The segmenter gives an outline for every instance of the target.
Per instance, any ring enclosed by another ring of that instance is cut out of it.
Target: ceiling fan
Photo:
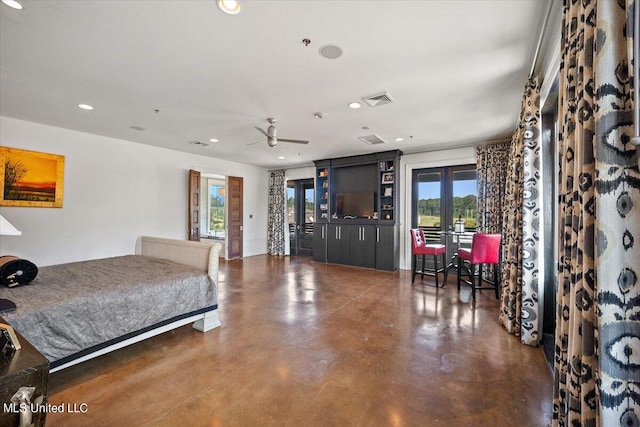
[[[275,125],[277,120],[273,118],[268,118],[269,126],[266,131],[258,127],[254,128],[267,137],[267,143],[269,147],[273,147],[277,146],[278,142],[282,142],[303,144],[307,144],[310,142],[306,140],[285,139],[281,138],[277,138],[277,129]]]

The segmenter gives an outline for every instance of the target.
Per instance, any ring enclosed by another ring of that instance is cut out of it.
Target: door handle
[[[380,240],[379,233],[380,235],[379,231],[379,228],[376,228],[376,242],[379,242]]]

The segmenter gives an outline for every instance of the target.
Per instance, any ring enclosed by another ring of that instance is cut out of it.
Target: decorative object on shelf
[[[64,156],[6,147],[0,147],[0,206],[47,207],[61,208],[63,197]]]
[[[390,184],[394,183],[394,177],[392,172],[387,172],[389,173],[384,173],[382,176],[382,183],[386,184]]]
[[[464,222],[461,217],[461,214],[458,219],[457,221],[456,219],[454,231],[457,233],[464,233],[465,231],[465,226]]]
[[[393,161],[381,161],[380,164],[380,171],[384,172],[389,171],[393,171],[394,169]]]
[[[384,196],[387,197],[392,197],[393,193],[393,188],[391,187],[386,187],[384,191]]]

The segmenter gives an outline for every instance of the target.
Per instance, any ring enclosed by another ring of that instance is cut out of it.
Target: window
[[[216,239],[225,239],[225,184],[223,180],[208,179],[208,198],[209,202],[208,209],[208,220],[206,223],[207,228],[205,231],[205,235]]]

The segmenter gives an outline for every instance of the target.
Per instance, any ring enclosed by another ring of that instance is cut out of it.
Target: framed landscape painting
[[[64,156],[5,147],[0,147],[0,189],[0,206],[47,207],[62,207],[64,178]]]

